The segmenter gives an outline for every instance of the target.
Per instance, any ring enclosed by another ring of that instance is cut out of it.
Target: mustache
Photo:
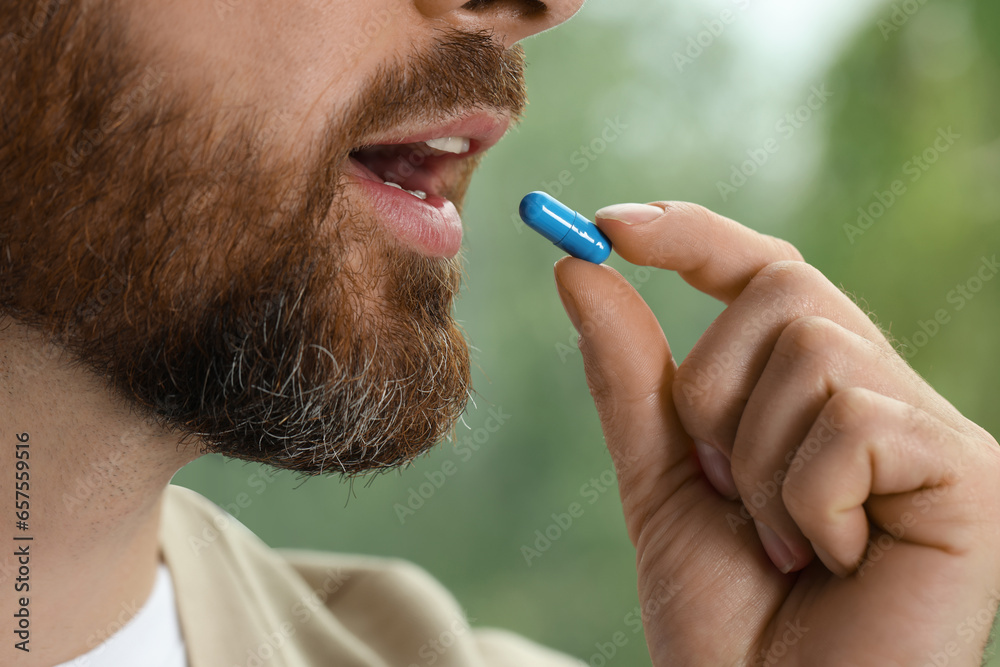
[[[350,103],[348,113],[339,120],[343,127],[343,117],[350,119],[342,140],[354,148],[366,138],[415,118],[425,119],[430,122],[475,111],[494,111],[509,115],[517,122],[521,119],[527,102],[524,71],[525,59],[523,49],[518,45],[506,49],[494,39],[490,31],[467,32],[454,29],[441,29],[439,39],[429,48],[407,56],[405,61],[396,60],[381,64]]]
[[[330,112],[325,124],[326,132],[320,139],[318,156],[305,171],[308,182],[302,191],[290,189],[283,199],[302,203],[302,216],[316,224],[343,196],[343,169],[350,152],[391,128],[419,119],[429,124],[478,111],[491,111],[509,115],[513,125],[520,121],[527,103],[525,76],[525,53],[520,45],[505,48],[495,40],[491,31],[464,31],[450,28],[436,30],[437,39],[428,47],[380,64],[347,103]],[[481,157],[477,156],[469,161],[455,190],[464,192]],[[456,206],[461,207],[462,201],[455,201]]]

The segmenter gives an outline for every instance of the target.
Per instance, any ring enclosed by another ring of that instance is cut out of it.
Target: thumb
[[[578,332],[588,383],[600,416],[606,442],[615,464],[627,528],[636,550],[639,593],[644,607],[643,626],[655,664],[743,664],[760,633],[790,585],[769,562],[753,526],[739,515],[741,503],[723,499],[711,486],[699,466],[692,440],[681,425],[673,401],[672,385],[677,367],[658,321],[634,289],[614,269],[567,257],[555,265],[557,289]],[[665,583],[679,592],[664,597],[660,586]]]
[[[556,284],[564,307],[580,335],[580,345],[589,387],[599,414],[606,443],[615,465],[630,538],[636,546],[645,521],[674,495],[678,489],[701,477],[702,473],[693,452],[693,444],[681,425],[673,404],[672,383],[676,366],[667,341],[654,315],[632,286],[614,268],[565,257],[555,265]],[[707,483],[698,485],[709,491]]]

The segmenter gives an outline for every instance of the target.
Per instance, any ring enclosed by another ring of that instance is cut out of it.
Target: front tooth
[[[445,137],[443,138],[434,139],[424,142],[430,147],[440,151],[457,154],[463,154],[469,152],[471,145],[471,139],[462,137]]]
[[[399,184],[389,181],[385,181],[385,185],[401,190],[410,194],[422,200],[426,200],[428,196],[426,192],[418,190],[411,190],[404,188]]]

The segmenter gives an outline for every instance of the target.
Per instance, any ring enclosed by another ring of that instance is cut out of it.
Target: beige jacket
[[[273,550],[222,509],[194,491],[170,484],[165,494],[160,532],[161,555],[172,573],[181,628],[186,642],[190,667],[431,667],[580,667],[584,664],[503,630],[471,628],[455,599],[424,570],[403,560],[296,550]]]

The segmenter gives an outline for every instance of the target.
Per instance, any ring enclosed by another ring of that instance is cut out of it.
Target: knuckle
[[[654,203],[665,211],[658,224],[672,229],[668,238],[658,233],[643,237],[645,259],[645,263],[655,265],[683,266],[689,270],[697,268],[690,258],[704,255],[704,241],[700,230],[713,227],[718,216],[707,208],[694,203],[675,201],[662,201]]]
[[[664,214],[669,218],[683,218],[691,220],[695,222],[710,220],[718,217],[717,214],[701,205],[689,202],[677,201],[665,201],[656,203],[664,209]]]
[[[854,424],[876,424],[880,413],[876,394],[870,390],[860,387],[849,387],[835,392],[828,401],[823,411],[825,416],[835,424],[839,424],[845,427]]]
[[[810,287],[825,279],[820,271],[804,261],[786,259],[773,262],[761,268],[750,282],[749,286],[759,289],[763,288],[767,291],[777,290],[789,293],[805,291]]]
[[[794,320],[784,328],[775,344],[775,351],[780,354],[795,359],[804,357],[820,357],[829,358],[843,347],[846,341],[845,332],[842,328],[832,321],[820,316],[803,316]]]

